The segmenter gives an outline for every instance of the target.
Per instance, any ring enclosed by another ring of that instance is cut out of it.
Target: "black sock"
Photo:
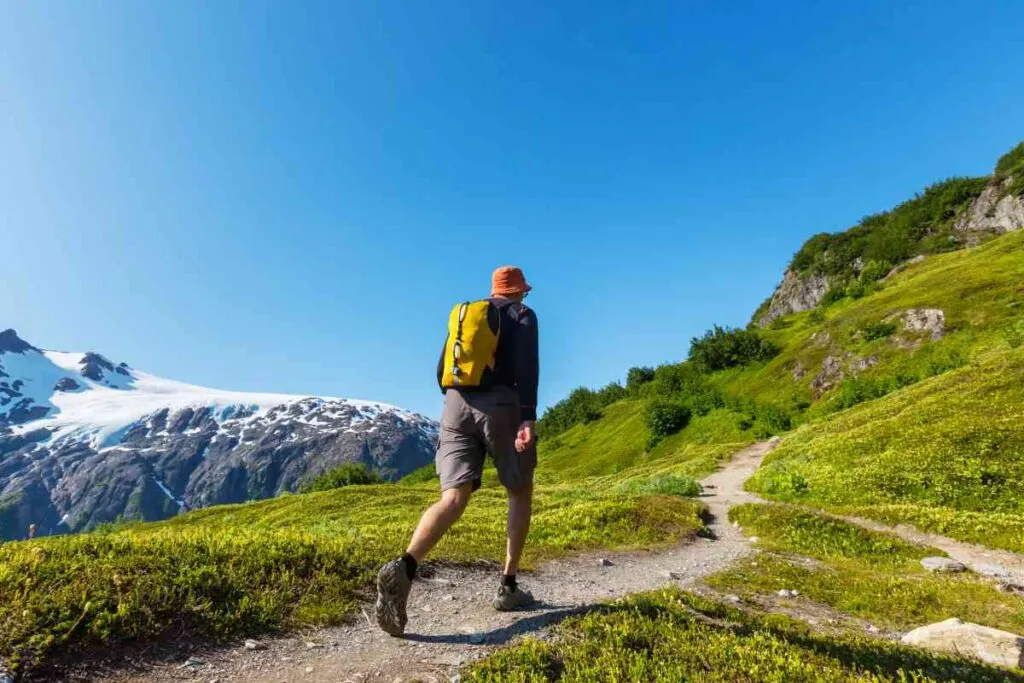
[[[405,563],[407,576],[409,580],[413,580],[415,578],[418,566],[418,562],[414,557],[407,553],[404,553],[401,558]]]
[[[509,587],[513,592],[517,589],[517,584],[516,575],[511,575],[503,574],[501,577],[501,585]]]

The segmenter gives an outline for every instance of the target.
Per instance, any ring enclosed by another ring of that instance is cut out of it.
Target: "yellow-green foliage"
[[[799,429],[768,457],[758,473],[747,483],[749,489],[777,499],[835,506],[857,506],[862,513],[873,517],[871,506],[894,504],[943,509],[947,512],[918,516],[906,507],[884,507],[886,518],[925,522],[931,529],[966,510],[978,513],[959,524],[943,525],[951,535],[976,541],[979,535],[970,531],[986,523],[982,513],[999,513],[991,519],[998,529],[1019,529],[1024,521],[1024,429],[1024,348],[991,353],[972,366],[951,372]],[[1022,541],[1018,538],[1010,543],[1019,548]]]
[[[633,596],[563,623],[553,644],[530,639],[514,647],[502,650],[465,671],[463,679],[482,682],[549,681],[582,682],[601,681],[696,681],[728,683],[761,681],[830,683],[837,682],[893,682],[971,681],[979,683],[1024,681],[1024,676],[959,659],[931,654],[883,641],[854,636],[830,637],[813,633],[807,626],[786,617],[756,615],[675,589]]]
[[[732,508],[729,519],[739,522],[746,533],[760,537],[758,544],[769,552],[747,559],[707,580],[714,587],[746,595],[770,594],[782,589],[797,590],[802,598],[827,604],[837,610],[858,616],[881,626],[901,630],[955,617],[1015,632],[1024,630],[1024,598],[1000,592],[989,582],[970,575],[936,575],[925,572],[918,562],[924,556],[943,556],[939,550],[907,543],[891,535],[865,530],[840,520],[790,506],[750,504]],[[792,553],[817,559],[821,563],[810,563],[792,557]]]
[[[345,617],[381,562],[401,552],[421,512],[437,495],[435,487],[353,486],[338,490],[207,509],[157,524],[136,524],[107,532],[0,545],[0,656],[18,670],[30,669],[55,654],[94,644],[155,637],[171,631],[218,638],[317,623],[333,623]],[[701,530],[700,504],[674,496],[602,494],[556,487],[539,490],[527,563],[595,547],[636,548],[675,542]],[[499,561],[504,555],[504,495],[491,489],[479,492],[464,519],[440,544],[434,559],[461,561]]]

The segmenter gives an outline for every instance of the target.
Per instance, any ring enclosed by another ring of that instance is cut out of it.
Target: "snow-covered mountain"
[[[343,462],[360,461],[388,477],[399,477],[431,461],[437,434],[437,423],[420,415],[384,404],[344,399],[220,391],[160,378],[112,361],[99,354],[44,351],[20,339],[13,329],[0,332],[0,539],[23,537],[32,523],[40,534],[78,531],[118,519],[162,519],[188,509],[276,496]]]

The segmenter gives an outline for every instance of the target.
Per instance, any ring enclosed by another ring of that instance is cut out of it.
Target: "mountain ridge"
[[[345,462],[360,462],[387,477],[399,477],[425,464],[432,456],[436,422],[388,404],[331,397],[223,391],[160,378],[94,352],[49,351],[35,347],[11,329],[0,332],[0,539],[23,536],[31,523],[41,534],[84,530],[119,519],[161,520],[183,510],[268,497],[293,490],[313,476]]]

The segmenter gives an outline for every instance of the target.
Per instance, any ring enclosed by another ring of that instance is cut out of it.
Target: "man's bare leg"
[[[519,564],[524,548],[530,525],[532,513],[532,502],[533,486],[530,485],[516,491],[508,490],[507,554],[503,573],[507,576],[514,576],[518,573]]]
[[[460,486],[443,491],[441,499],[424,512],[419,522],[406,552],[418,562],[422,561],[425,557],[436,545],[448,530],[455,524],[465,511],[472,494],[472,483],[467,483]]]

